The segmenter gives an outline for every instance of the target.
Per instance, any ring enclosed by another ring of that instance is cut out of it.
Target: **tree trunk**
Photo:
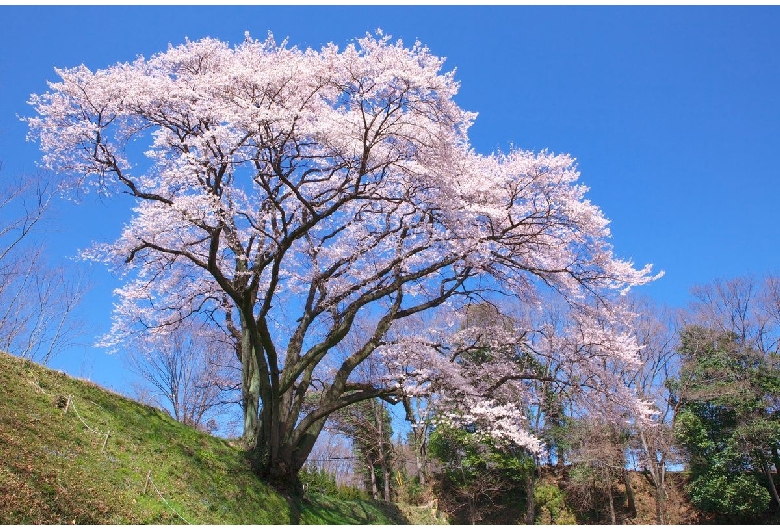
[[[262,409],[260,415],[261,419],[259,431],[261,435],[255,448],[254,453],[258,474],[283,493],[291,493],[298,494],[302,493],[302,487],[298,475],[305,463],[326,420],[318,421],[303,434],[296,435],[282,425],[278,425],[276,429],[265,429],[262,424],[266,421],[266,411]]]
[[[281,413],[283,399],[289,400],[292,390],[288,390],[285,396],[279,394],[278,373],[270,369],[265,356],[260,327],[253,319],[241,312],[241,323],[242,394],[244,413],[244,441],[250,449],[255,470],[262,478],[283,493],[302,493],[298,474],[311,448],[310,446],[300,458],[297,442],[292,439],[293,429],[285,423]]]
[[[422,421],[418,416],[413,409],[410,398],[407,397],[402,400],[406,415],[406,420],[410,423],[413,435],[417,477],[421,486],[424,486],[426,481],[427,453],[427,422]]]
[[[653,482],[656,511],[656,523],[660,525],[667,524],[665,508],[665,463],[663,455],[659,463],[655,451],[651,451],[647,442],[644,431],[640,429],[640,439],[648,462],[647,471],[649,472]]]
[[[527,507],[525,518],[525,525],[533,525],[535,520],[535,503],[534,494],[536,478],[535,475],[535,471],[531,471],[526,478],[526,485]]]
[[[775,468],[775,472],[776,476],[780,474],[780,456],[778,453],[778,447],[774,445],[771,447],[772,461]],[[770,470],[770,480],[773,486],[776,484],[772,481],[771,476],[771,468]]]
[[[249,337],[248,332],[245,327],[242,331],[242,353],[241,357],[242,369],[242,392],[243,424],[243,441],[247,447],[254,448],[257,443],[259,434],[260,378],[256,358]]]
[[[382,472],[383,484],[383,497],[386,502],[390,502],[390,472],[388,468],[388,456],[386,449],[384,426],[384,407],[374,399],[373,405],[378,432],[378,439],[376,440],[378,445],[378,450]]]
[[[427,454],[427,426],[423,425],[422,427],[417,427],[413,429],[416,443],[415,454],[418,480],[421,486],[425,486],[426,480]]]
[[[616,519],[612,489],[612,479],[611,474],[608,474],[607,477],[608,480],[607,489],[608,502],[610,518],[610,522],[612,525],[616,525]]]
[[[666,502],[665,479],[665,464],[663,461],[658,464],[658,474],[660,479],[656,485],[656,494],[657,516],[658,524],[668,524],[665,500]]]
[[[769,483],[771,493],[773,498],[780,508],[780,497],[778,496],[778,492],[774,483],[769,464],[763,462],[762,467],[763,467]]]
[[[375,501],[378,497],[377,479],[373,463],[369,463],[370,480],[371,486],[371,491],[372,497]]]
[[[478,522],[475,506],[474,499],[473,500],[470,494],[468,497],[468,506],[469,520],[471,525],[476,525]]]
[[[328,416],[313,413],[309,416],[301,417],[301,399],[309,385],[305,384],[309,372],[303,372],[302,381],[285,383],[283,392],[280,382],[285,377],[278,369],[278,361],[270,335],[264,321],[256,321],[241,312],[242,395],[244,403],[244,439],[251,453],[254,469],[260,476],[283,493],[303,493],[298,475],[313,447],[326,421]],[[326,409],[338,403],[344,391],[348,375],[345,371],[322,396],[320,407]],[[379,484],[374,476],[374,488]]]
[[[612,485],[611,481],[607,486],[607,497],[609,500],[609,520],[610,524],[617,524],[615,521],[615,502],[612,496]]]
[[[388,467],[386,459],[383,459],[382,463],[383,479],[383,488],[384,500],[389,503],[390,501],[390,471]]]
[[[628,508],[630,515],[632,518],[636,517],[637,513],[634,495],[633,490],[630,483],[630,476],[628,470],[624,468],[622,471],[622,476],[625,487],[626,495],[627,496]]]
[[[422,457],[416,449],[415,451],[416,467],[418,480],[421,486],[425,486],[425,479],[424,466],[423,462]]]

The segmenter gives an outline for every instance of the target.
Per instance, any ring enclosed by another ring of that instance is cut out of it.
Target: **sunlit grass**
[[[241,448],[223,439],[217,438],[176,422],[168,414],[55,371],[0,353],[0,524],[293,524],[402,524],[406,519],[393,507],[367,501],[337,499],[316,495],[306,499],[288,500],[254,476]]]

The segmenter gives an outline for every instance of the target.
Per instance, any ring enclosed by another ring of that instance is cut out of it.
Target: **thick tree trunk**
[[[253,465],[258,474],[276,488],[286,493],[300,493],[301,485],[297,477],[306,457],[299,462],[294,457],[296,448],[292,446],[291,431],[284,423],[281,413],[282,396],[278,395],[278,374],[269,370],[259,329],[251,316],[241,313],[241,324],[242,395],[244,418],[244,431],[243,438],[252,455]]]
[[[277,434],[276,439],[267,438],[268,434],[273,431],[264,429],[261,422],[260,431],[261,435],[253,451],[258,474],[278,490],[286,494],[302,494],[302,487],[298,475],[311,451],[323,425],[324,421],[318,422],[299,438],[293,439],[293,433],[281,428],[274,429]],[[261,418],[265,417],[262,410]]]
[[[242,366],[242,397],[243,419],[243,440],[246,446],[253,449],[258,442],[259,426],[260,384],[260,380],[256,357],[250,341],[248,332],[244,329],[242,336],[242,354],[241,358]]]
[[[319,411],[309,412],[310,416],[301,417],[301,408],[305,392],[309,387],[306,378],[311,376],[311,370],[305,370],[298,381],[285,381],[285,373],[278,370],[278,358],[265,322],[260,319],[256,322],[247,315],[241,313],[242,383],[242,391],[244,395],[244,437],[251,452],[254,467],[257,473],[275,487],[285,493],[302,493],[298,475],[313,447],[327,419],[327,414],[314,414],[342,403],[350,366],[359,364],[360,359],[356,358],[351,360],[320,399]]]

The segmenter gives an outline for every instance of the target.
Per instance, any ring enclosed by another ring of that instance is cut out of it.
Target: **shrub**
[[[537,513],[535,522],[538,524],[553,524],[570,525],[577,524],[574,514],[566,507],[566,495],[556,484],[539,484],[534,491],[534,499],[537,509]]]
[[[765,511],[768,507],[771,499],[767,489],[760,485],[754,476],[745,474],[733,475],[726,475],[715,473],[708,473],[698,477],[689,484],[688,491],[692,503],[704,511],[741,517],[755,516]]]

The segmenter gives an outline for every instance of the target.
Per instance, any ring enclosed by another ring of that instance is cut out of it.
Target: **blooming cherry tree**
[[[495,372],[480,384],[467,363],[426,342],[437,330],[425,329],[400,341],[387,339],[407,321],[446,306],[454,312],[473,299],[511,297],[533,304],[541,288],[551,288],[574,307],[591,307],[577,332],[589,343],[599,342],[598,352],[583,351],[583,356],[629,359],[637,348],[611,328],[613,300],[618,293],[651,280],[650,266],[639,269],[613,255],[605,216],[587,200],[571,157],[518,150],[482,156],[471,149],[466,132],[475,116],[453,102],[459,86],[452,72],[442,73],[443,60],[417,42],[410,49],[378,32],[340,49],[331,44],[318,51],[249,38],[235,47],[211,38],[170,47],[166,52],[93,72],[84,66],[56,71],[62,79],[30,101],[37,115],[28,119],[31,138],[40,142],[45,166],[69,175],[72,187],[127,192],[137,200],[132,217],[117,242],[95,246],[86,253],[128,273],[108,341],[120,344],[135,332],[166,334],[195,313],[216,315],[239,336],[246,443],[255,449],[261,474],[281,483],[293,482],[330,413],[353,403],[377,397],[392,400],[433,389],[442,374],[463,383],[454,398],[473,417],[494,418],[494,429],[535,450],[541,449],[500,392],[517,379],[511,362],[498,359],[480,370]],[[372,354],[385,361],[386,376],[368,383],[350,376]],[[347,353],[336,347],[352,334],[360,322],[362,342]],[[523,338],[506,331],[501,336],[517,344]]]

